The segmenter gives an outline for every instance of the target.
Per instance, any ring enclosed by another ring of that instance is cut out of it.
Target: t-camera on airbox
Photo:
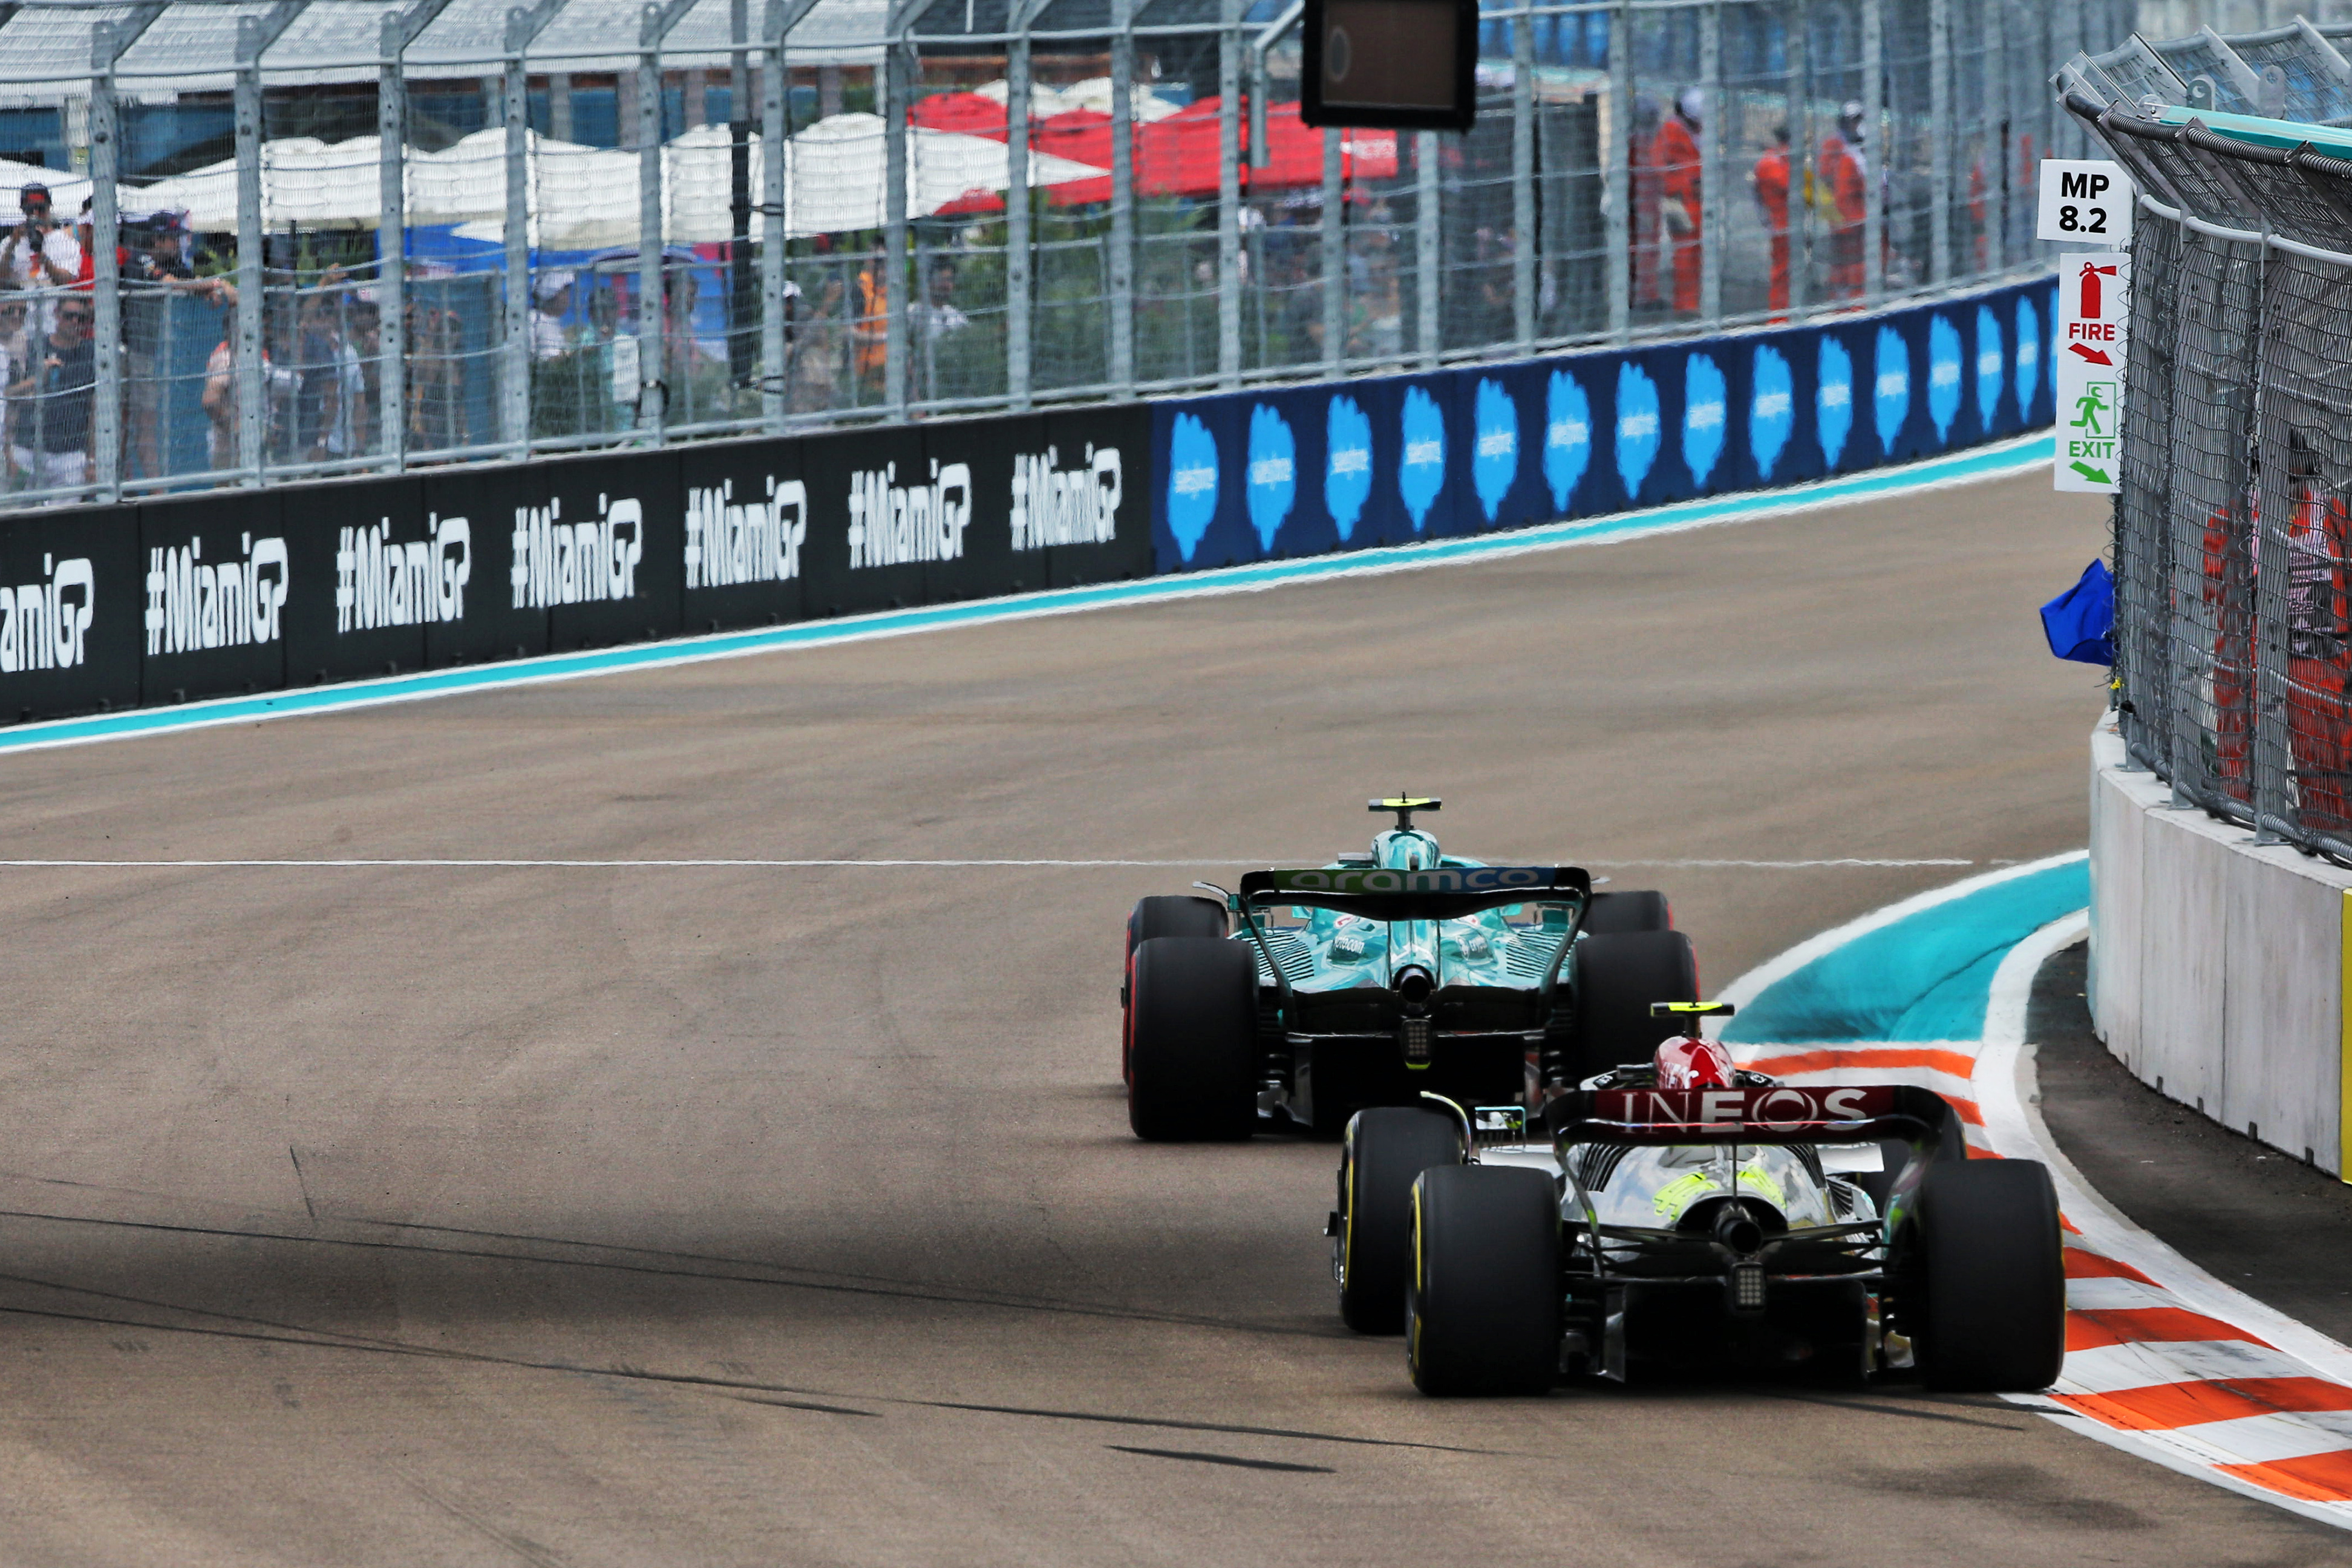
[[[1308,126],[1466,131],[1474,120],[1477,0],[1304,0],[1300,116]]]

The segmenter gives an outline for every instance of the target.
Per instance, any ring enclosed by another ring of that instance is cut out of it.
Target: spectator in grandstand
[[[1778,319],[1790,309],[1790,197],[1791,179],[1789,127],[1784,123],[1775,128],[1772,143],[1758,160],[1750,178],[1769,238],[1769,307]]]
[[[236,370],[235,288],[225,280],[216,280],[216,298],[230,308],[224,316],[222,337],[207,359],[205,385],[200,402],[209,419],[208,453],[211,467],[216,471],[234,470],[240,463],[240,427],[242,395]],[[285,393],[299,378],[276,365],[264,346],[261,361],[264,391],[261,412],[264,447],[282,424],[278,416]]]
[[[118,255],[121,281],[121,330],[125,368],[129,470],[132,477],[152,477],[163,472],[163,387],[173,372],[170,353],[173,327],[190,325],[173,314],[173,296],[182,294],[215,300],[228,287],[224,279],[194,279],[182,254],[183,233],[174,214],[158,213],[127,226]]]
[[[82,253],[71,232],[52,216],[52,195],[46,184],[34,181],[23,186],[20,195],[21,219],[0,242],[0,273],[9,284],[20,289],[36,290],[68,288],[79,279]],[[55,326],[55,300],[41,300],[33,312],[32,324],[37,331],[46,333]]]
[[[55,330],[37,340],[30,372],[7,388],[9,400],[30,399],[32,404],[12,437],[11,455],[16,467],[38,489],[68,489],[89,482],[91,416],[96,373],[90,330],[95,307],[88,298],[70,298],[57,303]]]
[[[1696,136],[1706,108],[1704,92],[1692,87],[1677,96],[1673,113],[1664,117],[1649,153],[1658,182],[1659,216],[1673,268],[1671,308],[1676,315],[1692,316],[1699,312],[1702,258],[1702,167]]]
[[[824,411],[835,407],[839,401],[845,348],[843,316],[846,294],[844,279],[837,271],[828,271],[817,283],[814,303],[804,297],[794,326],[786,406],[793,412]]]
[[[1638,94],[1633,101],[1631,175],[1633,308],[1638,311],[1655,308],[1664,302],[1660,281],[1660,234],[1664,184],[1656,159],[1661,114],[1655,100]]]
[[[858,402],[865,405],[887,400],[886,378],[887,357],[888,287],[886,249],[877,245],[855,278],[857,314],[849,332],[855,354]]]
[[[1829,233],[1829,294],[1835,300],[1859,298],[1864,286],[1864,226],[1866,210],[1867,168],[1864,153],[1864,105],[1852,100],[1843,106],[1837,128],[1824,138],[1811,197]]]
[[[540,274],[533,284],[534,306],[531,321],[532,356],[537,361],[559,360],[571,353],[573,345],[564,321],[574,301],[575,275],[568,270],[555,270]]]
[[[331,461],[358,454],[352,426],[362,380],[356,351],[351,342],[347,320],[352,303],[343,286],[346,278],[338,268],[329,268],[317,289],[302,294],[298,310],[297,404],[297,447],[303,461]]]
[[[0,285],[0,392],[15,384],[27,372],[29,349],[26,321],[28,302],[22,293],[5,285]]]
[[[603,395],[610,377],[598,355],[581,353],[566,322],[576,298],[576,277],[568,269],[541,273],[533,281],[533,307],[530,317],[531,372],[531,432],[536,437],[565,437],[604,429]]]

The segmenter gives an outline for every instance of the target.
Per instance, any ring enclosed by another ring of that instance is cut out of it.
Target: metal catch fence
[[[2038,159],[2081,144],[2041,86],[2046,62],[2127,35],[2131,0],[1493,0],[1481,26],[1481,120],[1466,136],[1309,131],[1297,118],[1297,5],[1255,0],[23,0],[0,7],[0,190],[19,190],[22,212],[0,226],[0,353],[6,360],[0,508],[476,460],[1408,367],[1842,310],[2034,267],[2026,188]]]
[[[2283,124],[2228,135],[2158,103],[2105,102],[2073,86],[2063,100],[2137,178],[2141,196],[2132,244],[2132,338],[2115,541],[2117,616],[2115,667],[2124,736],[2134,758],[2171,782],[2176,802],[2252,826],[2258,837],[2352,861],[2352,140]]]

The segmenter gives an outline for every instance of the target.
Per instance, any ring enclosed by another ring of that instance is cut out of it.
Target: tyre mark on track
[[[733,1394],[730,1397],[746,1404],[764,1406],[869,1418],[882,1418],[880,1413],[809,1401]]]
[[[1105,1446],[1112,1451],[1141,1456],[1263,1470],[1301,1473],[1337,1474],[1330,1467],[1252,1458],[1205,1452],[1111,1445]]]
[[[593,1259],[551,1258],[486,1249],[427,1246],[415,1243],[72,1215],[0,1208],[0,1218],[243,1240],[274,1241],[299,1247],[331,1247],[479,1261],[499,1262],[845,1295],[903,1300],[938,1305],[974,1307],[1209,1329],[1238,1333],[1295,1337],[1336,1338],[1337,1331],[1257,1323],[1111,1305],[961,1292],[903,1284],[835,1282],[777,1277],[793,1272],[788,1266],[738,1263],[739,1268],[773,1268],[774,1274],[739,1274]],[[79,1292],[82,1287],[2,1274],[0,1279]],[[550,1242],[553,1245],[593,1247],[601,1243]]]
[[[903,1407],[1261,1437],[1486,1457],[1528,1457],[1511,1451],[1303,1430],[869,1394],[653,1370],[627,1365],[596,1365],[416,1344],[403,1341],[291,1325],[152,1301],[138,1302],[163,1310],[267,1326],[245,1328],[194,1326],[86,1312],[0,1305],[0,1315],[231,1341],[398,1356],[509,1369],[608,1378],[702,1390],[741,1401],[746,1394],[798,1395],[810,1399],[852,1399]],[[105,1298],[110,1293],[74,1287],[52,1287]],[[837,1413],[871,1415],[877,1413],[843,1409]]]

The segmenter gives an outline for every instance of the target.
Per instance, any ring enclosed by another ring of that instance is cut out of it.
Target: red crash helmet
[[[1722,1047],[1709,1040],[1689,1037],[1675,1037],[1663,1042],[1654,1055],[1657,1087],[1675,1089],[1727,1089],[1734,1086],[1734,1063]]]

